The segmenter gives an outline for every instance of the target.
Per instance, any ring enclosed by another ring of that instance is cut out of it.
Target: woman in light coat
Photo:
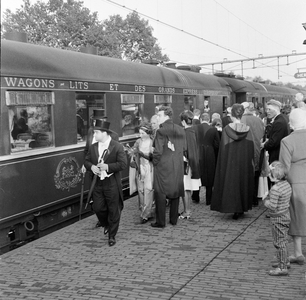
[[[288,180],[292,187],[292,195],[290,205],[290,212],[291,222],[289,230],[289,234],[293,237],[294,253],[289,259],[291,263],[296,263],[301,265],[305,263],[305,258],[302,252],[302,237],[306,237],[306,160],[306,111],[298,108],[292,110],[289,117],[290,125],[294,131],[288,136],[284,138],[281,142],[280,154],[279,159],[286,167],[288,174]]]

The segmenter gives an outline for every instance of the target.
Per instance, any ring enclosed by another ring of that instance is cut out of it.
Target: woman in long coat
[[[191,215],[191,196],[193,191],[199,191],[199,187],[201,186],[200,174],[199,161],[199,156],[197,148],[197,142],[196,133],[194,128],[192,124],[193,118],[193,113],[190,111],[183,111],[180,115],[182,125],[185,129],[187,145],[187,150],[184,155],[184,162],[186,167],[184,171],[184,182],[185,196],[183,197],[183,201],[184,211],[180,214],[179,219],[189,219]]]
[[[284,138],[281,142],[280,156],[279,159],[286,167],[288,174],[288,181],[292,187],[292,195],[289,209],[290,213],[291,221],[289,229],[289,234],[293,237],[294,253],[289,259],[291,263],[304,264],[305,258],[302,253],[302,237],[306,237],[306,111],[296,107],[290,114],[290,125],[294,131],[288,136]]]
[[[254,145],[249,126],[240,122],[244,109],[242,105],[238,104],[234,104],[231,111],[233,123],[231,123],[223,129],[221,141],[218,156],[211,206],[211,210],[217,211],[223,213],[234,213],[233,219],[236,219],[244,213],[252,209],[254,182]]]

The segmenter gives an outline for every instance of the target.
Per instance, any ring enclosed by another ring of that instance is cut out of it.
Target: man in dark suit
[[[94,128],[94,136],[97,142],[91,145],[85,159],[85,166],[87,170],[92,172],[97,178],[93,191],[93,208],[102,226],[105,228],[104,233],[109,235],[109,246],[113,246],[116,242],[115,237],[118,231],[121,213],[123,206],[123,196],[121,178],[120,172],[127,167],[127,158],[122,145],[118,142],[113,140],[110,135],[111,131],[109,129],[110,123],[102,120],[97,120]]]
[[[101,109],[95,109],[94,111],[93,109],[93,114],[90,119],[91,119],[91,125],[88,131],[86,139],[86,144],[84,150],[84,158],[85,158],[88,152],[90,147],[92,144],[97,142],[95,138],[94,137],[94,126],[97,120],[105,121],[107,120],[107,116],[105,116],[105,110]],[[110,131],[110,135],[113,140],[118,141],[119,137],[117,133],[113,131]],[[100,222],[98,221],[95,226],[97,228],[102,226]],[[82,172],[85,173],[86,169],[84,165],[82,167]],[[89,174],[92,175],[92,174],[93,173]]]
[[[198,144],[199,158],[200,169],[201,179],[201,184],[206,187],[206,205],[211,205],[212,191],[214,182],[216,163],[220,140],[219,134],[216,128],[210,125],[209,126],[210,117],[208,113],[203,113],[201,116],[201,124],[196,126],[196,131]]]
[[[184,184],[183,180],[184,174],[183,152],[187,150],[186,143],[186,138],[184,129],[180,126],[174,124],[171,118],[173,113],[172,108],[167,106],[160,107],[158,112],[160,128],[156,131],[156,135],[154,141],[153,161],[154,169],[154,191],[156,207],[156,222],[151,224],[152,227],[162,228],[165,227],[166,219],[165,215],[166,209],[166,197],[170,202],[170,224],[177,225],[179,202],[179,197],[184,197]]]
[[[281,113],[282,104],[278,100],[271,99],[267,104],[266,113],[267,111],[267,118],[271,119],[271,123],[272,125],[269,134],[268,139],[263,143],[261,143],[261,148],[267,150],[269,154],[269,165],[274,161],[279,159],[280,146],[281,140],[289,134],[288,125],[286,120]]]

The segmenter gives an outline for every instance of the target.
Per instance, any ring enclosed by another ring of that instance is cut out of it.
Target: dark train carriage
[[[229,97],[228,87],[224,81],[184,71],[135,63],[87,54],[11,41],[1,40],[1,83],[0,130],[1,134],[0,145],[0,245],[1,251],[5,251],[26,240],[33,239],[48,233],[57,228],[75,221],[78,217],[82,175],[80,170],[83,163],[86,135],[91,122],[90,118],[94,109],[102,109],[111,123],[111,129],[117,132],[121,143],[133,143],[138,136],[138,126],[140,122],[149,119],[160,105],[172,105],[178,123],[178,114],[186,108],[201,107],[205,98],[213,109],[219,109]],[[123,173],[123,186],[128,189],[128,170]],[[90,182],[86,176],[85,185],[85,196]]]
[[[277,100],[284,104],[292,104],[295,98],[295,96],[297,92],[296,90],[285,87],[275,86],[277,85],[262,84],[265,88],[267,90],[268,96],[266,97],[266,101],[273,99]]]
[[[232,100],[232,104],[237,103],[249,102],[253,102],[257,108],[259,103],[263,104],[267,95],[267,91],[265,87],[259,83],[247,81],[240,79],[225,77],[222,76],[222,80],[223,79],[228,83],[231,88],[232,92],[231,93]]]

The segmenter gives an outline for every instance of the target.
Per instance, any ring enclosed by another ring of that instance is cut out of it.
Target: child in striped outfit
[[[285,178],[285,168],[283,164],[278,161],[273,161],[269,167],[270,168],[270,172],[269,176],[271,181],[275,183],[271,188],[269,193],[266,198],[263,199],[264,204],[269,210],[270,217],[270,221],[272,226],[272,230],[273,244],[277,250],[277,257],[278,263],[274,265],[275,269],[269,271],[269,275],[274,276],[281,276],[288,275],[288,268],[290,265],[288,258],[287,249],[288,237],[288,233],[290,222],[290,215],[289,211],[290,199],[292,191],[291,186]]]

